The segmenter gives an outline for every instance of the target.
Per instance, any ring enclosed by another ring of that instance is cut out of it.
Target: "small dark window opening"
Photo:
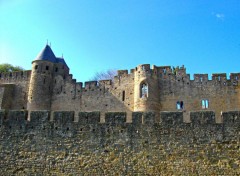
[[[12,77],[12,73],[10,73],[10,77]]]
[[[166,68],[164,68],[163,71],[164,74],[166,74]]]
[[[0,79],[1,77],[1,72],[0,74]]]
[[[69,131],[69,127],[68,126],[66,130]]]
[[[125,91],[123,91],[122,94],[122,101],[125,101]]]
[[[49,70],[49,66],[46,66],[46,70]]]
[[[44,77],[43,83],[45,84],[46,80]]]
[[[177,101],[176,106],[177,109],[179,110],[184,108],[184,104],[183,101]]]
[[[38,68],[38,65],[35,65],[35,70],[39,69]]]
[[[58,67],[56,67],[55,70],[55,72],[58,72]]]

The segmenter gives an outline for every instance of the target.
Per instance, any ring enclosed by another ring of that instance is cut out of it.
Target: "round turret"
[[[150,65],[148,64],[142,64],[144,65],[140,65],[135,69],[134,88],[134,111],[159,111],[159,98],[158,81],[157,76],[154,74],[152,69],[150,69]]]
[[[50,47],[47,45],[38,56],[32,63],[32,69],[30,83],[28,97],[28,105],[27,109],[31,111],[34,110],[49,110],[51,109],[51,105],[52,85],[53,79],[54,65],[55,61],[56,63],[56,58]]]

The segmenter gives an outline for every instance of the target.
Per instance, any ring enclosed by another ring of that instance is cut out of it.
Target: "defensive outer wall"
[[[229,79],[225,73],[215,74],[209,79],[207,74],[195,74],[192,81],[184,66],[173,68],[166,66],[151,66],[147,64],[142,64],[131,70],[120,70],[113,80],[90,81],[85,83],[77,82],[69,72],[69,68],[63,58],[56,57],[48,44],[33,61],[31,70],[20,72],[0,73],[0,175],[240,175],[240,87],[239,83],[240,73],[231,73]]]
[[[109,112],[105,114],[105,123],[100,123],[100,112],[78,112],[78,121],[74,120],[74,111],[58,111],[54,112],[46,111],[32,111],[28,120],[28,111],[7,111],[1,110],[0,115],[0,165],[1,175],[240,175],[240,111],[222,112],[223,123],[216,123],[215,113],[211,111],[190,112],[190,122],[186,124],[183,120],[183,112],[161,112],[160,117],[152,112],[133,112],[131,124],[126,122],[126,112]],[[51,113],[53,117],[51,120]]]

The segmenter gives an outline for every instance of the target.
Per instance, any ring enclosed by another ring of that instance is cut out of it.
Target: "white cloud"
[[[214,15],[217,19],[221,20],[224,20],[225,16],[223,13],[217,13],[213,12],[212,15]]]
[[[222,14],[217,13],[215,16],[220,19],[223,20],[225,16],[226,15]]]

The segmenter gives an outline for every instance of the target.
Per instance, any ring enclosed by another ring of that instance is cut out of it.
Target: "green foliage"
[[[0,72],[11,72],[18,71],[22,71],[25,69],[19,66],[14,66],[10,64],[6,63],[2,64],[0,64]]]

